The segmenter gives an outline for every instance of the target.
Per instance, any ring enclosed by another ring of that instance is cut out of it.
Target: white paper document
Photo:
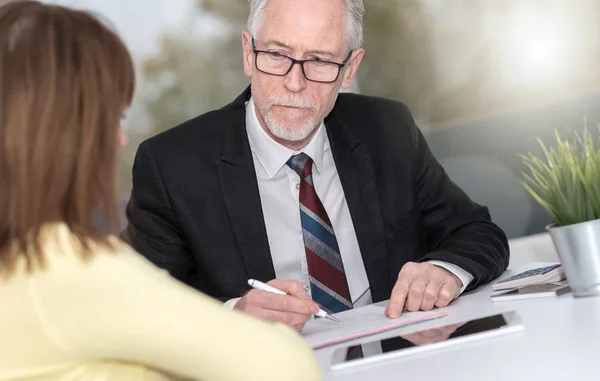
[[[352,309],[334,315],[342,322],[334,322],[328,319],[321,318],[309,320],[301,332],[301,334],[308,343],[315,349],[365,336],[374,334],[397,328],[444,317],[449,314],[446,312],[424,311],[418,312],[404,312],[398,319],[392,319],[385,316],[385,307],[373,305]]]

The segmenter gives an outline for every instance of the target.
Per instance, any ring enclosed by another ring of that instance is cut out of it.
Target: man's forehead
[[[345,34],[343,28],[311,28],[295,23],[286,23],[281,20],[274,20],[270,23],[266,21],[256,37],[262,44],[273,45],[286,48],[290,50],[307,52],[339,54],[346,46]]]
[[[275,37],[265,38],[260,42],[269,47],[279,47],[290,50],[300,52],[329,55],[337,55],[340,51],[340,44],[331,39],[323,38],[304,40],[296,36],[296,38],[279,38]]]
[[[295,36],[305,41],[316,40],[323,40],[336,39],[344,34],[346,18],[344,16],[343,8],[340,1],[325,1],[326,5],[312,0],[292,1],[286,0],[270,1],[261,24],[265,32],[264,38],[275,38],[280,41],[285,43],[292,42]]]

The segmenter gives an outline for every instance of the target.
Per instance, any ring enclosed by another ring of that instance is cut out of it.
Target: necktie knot
[[[299,178],[306,178],[312,175],[312,171],[313,161],[308,155],[304,153],[299,153],[301,154],[294,155],[290,157],[290,159],[285,163],[301,177]]]

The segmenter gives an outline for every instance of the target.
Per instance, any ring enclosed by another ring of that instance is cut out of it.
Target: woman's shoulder
[[[166,273],[153,265],[130,246],[115,236],[106,236],[101,239],[83,238],[78,236],[65,224],[51,224],[44,227],[40,234],[40,241],[42,248],[44,265],[40,273],[60,273],[64,276],[68,274],[75,275],[80,274],[90,279],[96,274],[104,279],[121,276],[133,277],[137,273],[149,272],[154,273]]]
[[[88,256],[83,256],[81,251],[85,247],[74,234],[65,226],[59,226],[52,229],[46,229],[46,235],[42,242],[45,260],[44,266],[29,273],[22,273],[22,279],[27,279],[30,291],[39,300],[46,305],[46,309],[56,310],[59,305],[67,309],[75,306],[92,305],[91,309],[98,308],[110,309],[112,305],[119,306],[132,304],[141,305],[145,303],[146,293],[163,283],[169,282],[168,272],[158,268],[117,237],[107,237],[106,242],[87,241]]]

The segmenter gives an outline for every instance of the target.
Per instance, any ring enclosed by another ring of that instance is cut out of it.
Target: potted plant
[[[548,148],[538,139],[543,151],[543,157],[538,157],[532,154],[521,156],[530,173],[523,172],[523,185],[536,201],[550,213],[554,222],[546,227],[551,236],[572,293],[576,297],[600,295],[600,148],[597,143],[597,139],[586,127],[581,135],[575,133],[575,138],[570,140],[562,140],[557,131],[555,135],[556,143],[553,147]]]

